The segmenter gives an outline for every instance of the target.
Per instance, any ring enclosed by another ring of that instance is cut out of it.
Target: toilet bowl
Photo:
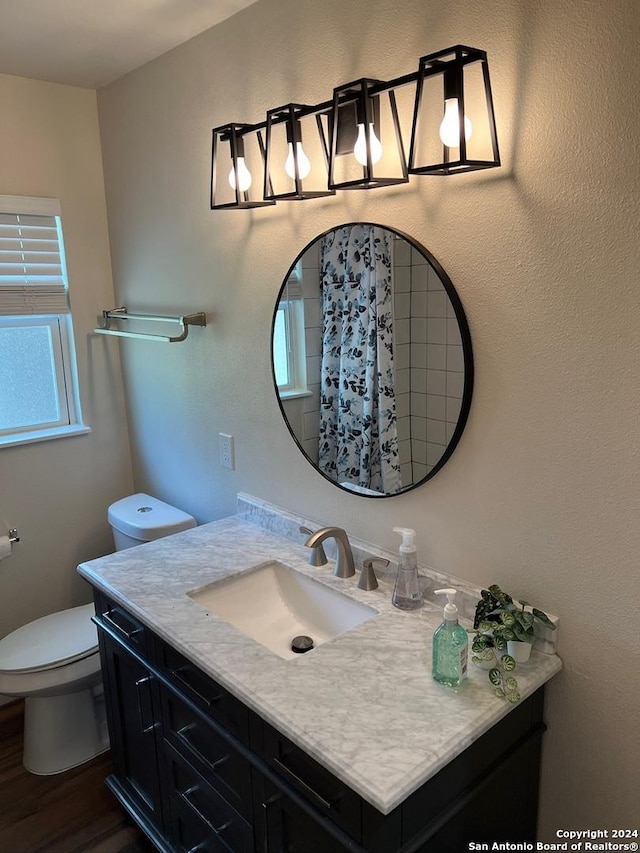
[[[92,603],[45,616],[18,629],[0,641],[0,694],[25,698],[25,713],[23,763],[29,771],[41,775],[57,773],[78,765],[108,748],[96,628],[90,620],[94,610]]]
[[[91,618],[95,611],[92,603],[44,616],[19,628],[0,640],[0,695],[25,698],[23,763],[27,770],[38,775],[52,775],[82,764],[109,748],[97,633]],[[117,551],[197,526],[193,517],[148,495],[140,493],[120,500],[109,507],[109,518]]]

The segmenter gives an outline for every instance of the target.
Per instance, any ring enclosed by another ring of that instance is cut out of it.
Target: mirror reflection
[[[305,248],[292,265],[280,291],[273,318],[272,339],[273,375],[283,416],[299,447],[322,475],[344,489],[372,497],[390,496],[406,491],[434,475],[449,458],[464,428],[471,399],[473,368],[470,337],[462,305],[447,275],[429,252],[404,234],[373,223],[350,223],[324,233]]]

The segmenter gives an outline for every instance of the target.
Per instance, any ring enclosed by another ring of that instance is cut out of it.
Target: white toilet
[[[96,627],[91,620],[95,608],[92,603],[45,616],[19,628],[0,640],[0,695],[25,698],[23,763],[27,770],[38,775],[51,775],[70,769],[94,757],[109,747]],[[113,531],[116,550],[121,550],[194,527],[197,521],[191,516],[143,492],[117,501],[108,508],[108,519]]]

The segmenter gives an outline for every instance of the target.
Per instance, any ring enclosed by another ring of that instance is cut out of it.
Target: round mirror
[[[343,489],[371,497],[387,497],[405,492],[431,478],[448,460],[461,436],[469,412],[473,381],[473,360],[469,330],[461,302],[448,276],[432,255],[413,239],[393,229],[370,223],[348,223],[321,234],[302,250],[287,273],[276,303],[272,326],[272,359],[274,382],[284,420],[301,451],[322,475]]]

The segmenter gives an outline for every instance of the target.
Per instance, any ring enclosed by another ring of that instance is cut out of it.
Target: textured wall
[[[113,296],[97,109],[95,92],[8,76],[0,74],[0,194],[59,198],[62,205],[62,218],[73,315],[82,408],[85,423],[93,430],[90,434],[0,449],[0,533],[10,524],[17,527],[22,538],[10,557],[0,563],[0,637],[36,617],[90,600],[90,591],[74,570],[79,562],[109,552],[113,546],[106,520],[107,503],[131,491],[132,477],[119,355],[104,339],[89,335],[102,309],[113,306]]]
[[[560,651],[566,667],[549,687],[541,805],[541,834],[551,841],[557,828],[626,826],[637,816],[637,757],[639,656],[638,619],[640,347],[637,142],[640,20],[634,0],[487,0],[481,4],[465,0],[326,0],[316,3],[264,0],[98,94],[115,282],[120,299],[139,309],[205,310],[213,315],[208,328],[194,331],[186,344],[164,348],[137,341],[122,344],[137,484],[207,520],[234,512],[236,490],[247,491],[325,522],[340,523],[365,539],[393,548],[392,525],[414,526],[422,560],[482,585],[494,581],[562,616]],[[378,502],[341,493],[313,472],[288,436],[273,392],[268,355],[271,312],[283,277],[300,249],[326,228],[357,219],[378,222],[411,234],[437,257],[457,287],[470,323],[476,366],[475,393],[467,428],[453,457],[430,483],[407,495]],[[230,121],[259,121],[267,109],[291,101],[314,103],[330,97],[332,87],[363,76],[392,77],[413,70],[420,56],[458,42],[484,48],[489,56],[504,167],[484,173],[412,180],[409,186],[352,193],[254,211],[208,211],[210,128]],[[236,436],[236,472],[218,467],[217,435],[221,430]]]

